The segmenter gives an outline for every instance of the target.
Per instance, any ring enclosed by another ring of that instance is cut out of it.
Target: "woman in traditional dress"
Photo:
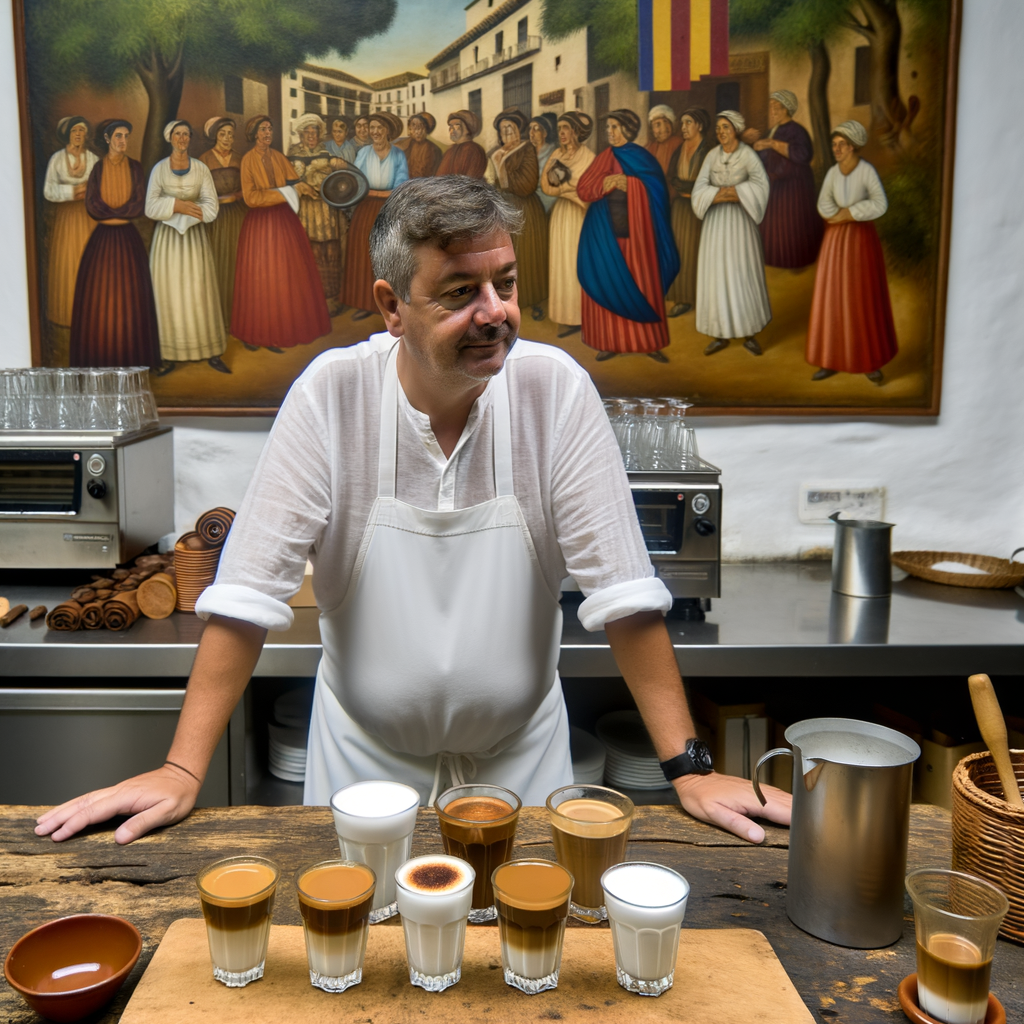
[[[752,149],[738,138],[745,128],[745,121],[737,111],[726,110],[716,116],[716,134],[719,144],[707,155],[693,188],[691,201],[694,214],[703,221],[698,254],[696,330],[713,338],[703,351],[708,356],[727,348],[731,338],[744,338],[743,346],[755,356],[763,353],[755,336],[772,318],[765,278],[763,248],[758,228],[769,198],[769,183],[763,165]]]
[[[380,210],[392,190],[409,178],[408,166],[405,154],[390,142],[402,133],[403,125],[401,119],[389,112],[375,112],[368,118],[371,144],[357,151],[355,165],[367,178],[370,190],[357,206],[352,218],[349,234],[348,263],[339,296],[340,303],[356,308],[352,320],[361,320],[378,312],[373,295],[374,274],[370,263],[368,246],[370,231]]]
[[[205,360],[214,369],[223,373],[232,373],[220,357],[227,347],[214,254],[204,225],[216,221],[220,207],[211,171],[205,163],[188,155],[193,130],[186,120],[169,121],[162,133],[173,149],[171,155],[155,165],[150,176],[145,208],[146,216],[157,222],[150,248],[150,266],[160,334],[161,364],[155,375],[167,375],[179,362]]]
[[[79,367],[102,366],[158,366],[160,362],[157,320],[146,248],[131,219],[143,216],[145,201],[145,180],[141,164],[127,155],[128,138],[132,130],[131,122],[115,118],[98,125],[97,133],[108,147],[107,155],[96,163],[89,177],[85,197],[86,213],[97,222],[83,253],[76,281],[70,340],[70,365]]]
[[[360,115],[355,119],[353,129],[353,136],[352,140],[357,152],[371,143],[369,128],[369,115]]]
[[[808,364],[820,367],[811,380],[823,380],[839,372],[864,373],[875,385],[884,383],[881,368],[897,354],[897,343],[882,248],[873,222],[887,211],[887,198],[876,169],[858,154],[869,138],[865,127],[853,119],[835,127],[831,139],[835,163],[826,174],[818,201],[818,210],[826,225],[818,263],[808,331],[806,357]]]
[[[332,169],[341,169],[347,164],[353,164],[357,148],[355,141],[349,137],[351,133],[350,119],[343,115],[336,115],[328,117],[328,123],[330,135],[325,141],[325,146],[332,159]]]
[[[436,129],[436,119],[426,111],[421,111],[409,117],[408,122],[409,136],[403,148],[407,159],[409,178],[435,176],[443,155],[440,147],[428,137]]]
[[[669,199],[664,175],[655,157],[634,141],[642,124],[638,115],[629,109],[615,109],[607,115],[607,136],[610,146],[594,159],[577,184],[578,197],[589,204],[580,239],[577,269],[582,289],[582,341],[598,351],[598,362],[620,354],[639,353],[663,363],[669,360],[662,350],[670,344],[663,300],[668,286],[678,273],[679,259],[671,231]]]
[[[537,155],[527,136],[528,120],[517,108],[507,108],[494,119],[494,126],[502,143],[491,152],[485,179],[506,193],[524,215],[523,230],[512,238],[518,265],[518,300],[520,307],[530,307],[533,320],[543,320],[545,315],[541,304],[547,296],[548,282],[548,227],[544,209],[536,195],[539,179]]]
[[[813,143],[805,128],[792,119],[798,107],[797,97],[789,89],[773,92],[769,101],[769,135],[762,139],[757,129],[746,129],[743,140],[754,147],[763,163],[770,182],[770,197],[760,228],[767,266],[797,269],[810,265],[817,259],[823,232],[823,224],[816,210],[815,183],[812,169]]]
[[[251,352],[263,347],[277,353],[331,333],[331,325],[317,267],[305,232],[297,216],[300,195],[310,195],[313,191],[307,183],[295,180],[293,167],[283,154],[271,148],[274,124],[267,115],[256,115],[246,123],[245,134],[252,147],[241,159],[241,179],[243,198],[249,208],[239,238],[231,327],[231,332]]]
[[[241,159],[233,150],[236,124],[232,118],[214,117],[205,122],[204,135],[214,145],[198,158],[210,169],[218,197],[219,215],[206,229],[215,262],[222,314],[226,327],[230,322],[233,298],[238,240],[247,209],[242,196],[240,171]]]
[[[482,127],[480,119],[475,112],[462,109],[449,114],[447,121],[451,144],[444,154],[435,176],[462,174],[477,178],[483,178],[487,170],[488,162],[487,155],[482,147],[474,140],[479,134]]]
[[[573,110],[560,115],[557,122],[557,134],[560,145],[550,156],[541,173],[541,185],[546,195],[554,200],[549,226],[549,288],[548,317],[563,328],[557,336],[563,338],[579,331],[581,322],[581,289],[577,273],[579,242],[587,205],[576,192],[579,180],[595,159],[593,152],[583,144],[592,134],[593,122],[589,115]]]
[[[56,135],[64,146],[52,155],[47,167],[44,185],[44,198],[56,206],[49,248],[47,301],[46,314],[49,322],[66,327],[71,324],[76,280],[81,258],[95,225],[86,211],[84,203],[87,181],[98,158],[86,145],[90,126],[83,116],[69,116],[58,122]]]
[[[538,168],[541,179],[535,192],[546,214],[550,214],[552,208],[556,200],[555,196],[547,194],[543,189],[543,171],[548,161],[558,144],[557,119],[553,113],[543,113],[532,118],[529,123],[529,140],[536,153]]]
[[[680,260],[680,269],[665,298],[670,306],[669,317],[677,317],[690,311],[696,303],[698,258],[702,222],[693,212],[691,198],[693,187],[704,160],[711,147],[711,115],[702,108],[688,108],[680,117],[681,143],[670,159],[667,182],[674,193],[671,209],[672,228]]]

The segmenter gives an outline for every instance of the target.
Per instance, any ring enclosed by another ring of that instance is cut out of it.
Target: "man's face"
[[[730,121],[725,118],[720,118],[716,123],[716,136],[720,144],[727,146],[732,144],[736,138],[736,130]]]
[[[369,127],[368,120],[361,116],[355,123],[354,129],[356,138],[361,142],[365,143],[369,138]]]
[[[426,136],[426,124],[419,118],[413,118],[408,121],[409,134],[414,141],[423,141]]]
[[[273,140],[273,128],[271,122],[264,121],[258,126],[256,134],[257,143],[268,148]]]
[[[383,146],[388,140],[387,130],[383,123],[375,119],[370,121],[369,130],[369,134],[371,139],[375,146]]]
[[[834,135],[831,141],[831,145],[832,151],[837,163],[841,163],[853,153],[854,148],[850,142],[844,137],[840,135]]]
[[[124,154],[127,149],[129,134],[128,130],[122,126],[118,126],[109,137],[109,148],[111,153]]]
[[[218,130],[216,138],[218,147],[224,150],[231,150],[234,140],[234,128],[230,125],[225,125]]]
[[[607,122],[606,133],[608,141],[611,146],[616,147],[623,145],[628,141],[626,135],[618,121],[613,118],[609,118]]]
[[[304,146],[309,149],[315,149],[320,140],[320,129],[316,124],[305,127],[301,133]]]
[[[666,141],[671,137],[673,129],[672,123],[666,118],[662,117],[656,117],[650,123],[651,131],[655,140],[660,143]]]
[[[343,144],[347,135],[347,126],[345,122],[340,120],[335,120],[332,126],[332,137],[335,143],[339,145]]]
[[[460,119],[454,119],[448,122],[449,135],[452,143],[460,143],[466,140],[467,134],[464,124]]]
[[[510,236],[502,231],[456,242],[444,250],[429,242],[415,248],[417,270],[410,286],[410,302],[399,302],[402,333],[408,353],[427,375],[460,390],[471,382],[483,382],[499,372],[518,335],[520,320],[516,282],[516,259]]]

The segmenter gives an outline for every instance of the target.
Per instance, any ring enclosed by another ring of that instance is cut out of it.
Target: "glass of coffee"
[[[611,867],[602,875],[601,882],[612,932],[617,980],[628,991],[649,996],[658,996],[672,987],[680,934],[690,887],[686,879],[672,869],[650,862],[628,862]]]
[[[906,884],[914,905],[916,934],[918,1003],[923,1013],[944,1024],[981,1024],[987,1015],[991,967],[998,931],[1009,906],[1006,896],[994,885],[976,876],[946,869],[922,869],[907,875]]]
[[[502,962],[505,983],[528,994],[534,994],[557,987],[564,935],[573,883],[572,874],[558,863],[542,860],[520,860],[507,863],[495,869],[491,879],[498,916]]]
[[[203,915],[205,919],[214,977],[229,987],[242,987],[263,977],[279,868],[272,862],[261,857],[238,856],[220,860],[202,869],[196,877]]]
[[[376,885],[374,873],[367,865],[348,860],[327,860],[302,869],[295,875],[300,913],[302,917],[311,985],[328,992],[341,992],[361,982],[369,925],[369,916]]]
[[[480,923],[494,920],[497,913],[493,902],[490,880],[495,868],[510,860],[521,802],[517,795],[502,787],[481,784],[456,786],[442,793],[435,802],[445,852],[466,861],[473,867],[476,876],[469,922]]]
[[[426,855],[407,861],[396,873],[398,911],[402,918],[411,983],[430,992],[441,992],[460,981],[468,915],[471,908],[475,871],[465,860],[450,856]]]
[[[419,802],[419,793],[410,786],[390,781],[364,781],[344,787],[333,794],[331,802],[342,858],[366,864],[373,870],[377,883],[369,918],[372,925],[397,914],[394,877],[396,869],[409,858]]]
[[[555,790],[546,800],[557,861],[570,871],[575,880],[570,911],[573,916],[587,923],[597,923],[607,918],[601,882],[602,875],[608,868],[625,860],[628,837],[635,806],[628,797],[612,789],[594,785],[571,785]]]

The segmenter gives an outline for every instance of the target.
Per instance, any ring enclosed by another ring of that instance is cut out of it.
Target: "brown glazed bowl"
[[[141,934],[131,923],[117,916],[99,914],[79,914],[58,919],[37,927],[20,938],[9,952],[4,964],[4,974],[9,984],[21,994],[32,1009],[45,1018],[57,1022],[77,1021],[99,1009],[115,995],[138,960],[142,947]]]

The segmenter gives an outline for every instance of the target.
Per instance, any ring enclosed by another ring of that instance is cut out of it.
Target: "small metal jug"
[[[828,516],[836,525],[832,564],[832,590],[853,597],[884,597],[891,595],[891,531],[894,524],[868,520],[840,519],[840,512]]]
[[[912,767],[921,753],[917,743],[901,733],[879,725],[843,718],[820,718],[794,723],[784,733],[793,750],[778,747],[761,756],[753,774],[753,787],[762,804],[766,803],[759,784],[759,771],[770,758],[783,754],[793,756],[793,795],[786,908],[791,922],[814,936],[842,946],[867,949],[887,946],[901,937],[903,926],[903,893],[908,844]]]

